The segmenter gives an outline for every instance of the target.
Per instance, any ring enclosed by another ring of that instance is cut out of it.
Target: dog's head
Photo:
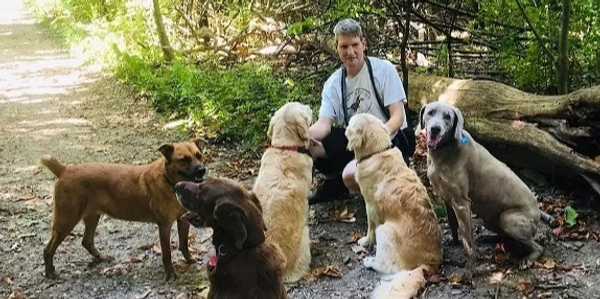
[[[265,234],[266,228],[262,215],[262,209],[259,201],[255,194],[248,191],[235,181],[222,178],[211,178],[202,183],[180,182],[175,185],[175,193],[180,204],[188,211],[183,217],[188,217],[195,220],[192,225],[204,225],[212,228],[214,232],[213,241],[218,245],[225,244],[238,250],[259,245],[265,241]],[[198,222],[201,218],[203,223]]]
[[[464,119],[462,114],[459,109],[445,102],[436,101],[423,106],[420,111],[420,128],[426,130],[426,137],[427,147],[433,150],[443,143],[454,140],[460,140],[462,134],[464,123]]]
[[[182,143],[165,144],[161,145],[158,150],[161,152],[165,159],[165,167],[167,176],[172,182],[174,184],[181,181],[186,181],[201,182],[206,174],[206,169],[203,164],[202,159],[202,155],[199,149],[200,148],[200,144],[192,142],[180,142]]]
[[[389,147],[392,144],[390,136],[383,122],[378,118],[370,114],[364,113],[358,113],[351,118],[345,132],[348,142],[347,149],[354,152],[357,157],[371,154],[375,152],[382,151]]]
[[[268,128],[267,135],[272,144],[277,143],[288,145],[301,144],[308,145],[310,140],[309,129],[313,119],[312,114],[312,109],[307,105],[296,102],[288,102],[278,109],[271,118]]]

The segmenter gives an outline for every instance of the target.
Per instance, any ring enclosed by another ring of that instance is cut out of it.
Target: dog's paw
[[[47,271],[45,272],[45,276],[47,279],[56,280],[58,277],[58,275],[55,270],[50,270],[52,271]]]
[[[178,276],[176,275],[174,271],[172,272],[167,272],[166,274],[165,281],[170,281],[177,280]]]
[[[357,244],[365,248],[369,248],[373,245],[373,241],[371,240],[366,236],[365,237],[361,237],[357,242]]]
[[[376,259],[375,257],[367,257],[363,258],[363,264],[366,268],[371,269],[375,269]]]

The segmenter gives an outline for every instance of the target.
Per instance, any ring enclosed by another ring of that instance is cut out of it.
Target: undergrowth
[[[275,68],[268,62],[235,63],[232,67],[224,68],[214,59],[208,59],[201,64],[178,55],[171,63],[163,63],[152,15],[152,1],[132,0],[128,1],[118,0],[26,0],[26,4],[42,24],[46,25],[66,46],[91,63],[98,63],[141,95],[147,97],[154,108],[160,113],[175,119],[183,120],[184,130],[193,134],[203,134],[218,141],[234,142],[247,147],[255,147],[266,139],[266,132],[269,119],[273,112],[286,102],[295,100],[314,105],[319,99],[311,82],[295,82],[285,73]]]
[[[139,57],[123,55],[115,73],[141,94],[146,95],[157,111],[178,118],[186,118],[189,128],[210,138],[215,137],[221,141],[237,142],[247,146],[255,146],[265,140],[268,123],[271,116],[280,106],[289,101],[298,101],[311,104],[311,87],[306,84],[296,84],[292,79],[284,79],[284,75],[279,72],[268,63],[260,62],[238,64],[224,69],[216,63],[205,64],[200,68],[181,57],[176,57],[172,64],[152,67]]]

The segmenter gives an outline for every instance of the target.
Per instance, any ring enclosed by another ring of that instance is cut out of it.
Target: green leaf
[[[570,206],[566,206],[564,213],[565,215],[565,221],[567,225],[567,227],[571,227],[576,224],[576,220],[578,216],[578,214],[575,209]]]

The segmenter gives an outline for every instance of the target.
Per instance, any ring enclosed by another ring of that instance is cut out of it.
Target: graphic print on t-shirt
[[[366,88],[357,87],[348,95],[348,99],[347,103],[348,107],[348,116],[351,117],[358,113],[368,113],[371,109],[373,104],[372,97],[370,90]],[[343,111],[343,102],[340,107],[340,111]]]

